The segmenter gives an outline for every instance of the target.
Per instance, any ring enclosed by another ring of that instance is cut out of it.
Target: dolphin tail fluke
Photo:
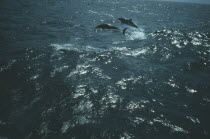
[[[126,29],[123,29],[123,35],[125,35],[125,33],[128,28],[124,28]]]

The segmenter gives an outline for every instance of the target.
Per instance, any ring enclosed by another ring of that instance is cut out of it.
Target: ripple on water
[[[190,132],[186,130],[181,127],[180,127],[176,125],[171,124],[170,121],[166,120],[163,120],[159,118],[156,118],[154,119],[153,120],[154,123],[159,123],[165,126],[165,127],[169,127],[171,130],[171,132],[179,132],[187,134]]]
[[[6,70],[11,69],[11,67],[18,61],[14,60],[9,61],[7,64],[6,64],[2,66],[1,65],[0,72],[2,72]]]
[[[171,44],[176,46],[178,48],[183,48],[188,45],[199,46],[197,45],[209,46],[209,39],[205,33],[199,32],[184,32],[180,30],[174,30],[162,29],[164,30],[159,30],[154,32],[148,35],[154,37],[161,40],[167,40],[169,38],[171,42]]]

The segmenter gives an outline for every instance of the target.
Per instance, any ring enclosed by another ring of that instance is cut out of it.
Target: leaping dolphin
[[[118,20],[122,21],[120,22],[126,24],[133,27],[138,28],[138,26],[133,23],[132,20],[133,19],[130,19],[118,18]]]
[[[112,25],[108,24],[102,24],[97,26],[96,27],[96,28],[109,29],[120,29]]]

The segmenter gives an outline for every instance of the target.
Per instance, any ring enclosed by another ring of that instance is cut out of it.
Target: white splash
[[[146,39],[146,36],[143,29],[131,29],[129,28],[126,32],[128,33],[125,33],[126,40],[142,40]]]
[[[67,77],[77,76],[80,75],[84,75],[88,73],[89,71],[90,73],[90,67],[92,66],[87,63],[82,63],[84,64],[78,64],[74,71],[71,72]]]
[[[173,80],[173,76],[171,80],[170,78],[168,82],[165,82],[165,84],[167,84],[172,87],[175,88],[180,88],[176,83],[174,79]]]
[[[39,76],[39,74],[37,74],[31,77],[30,76],[30,80],[36,80]]]
[[[197,93],[197,90],[188,88],[189,87],[185,86],[186,90],[190,93],[195,94],[193,93]]]
[[[122,135],[121,135],[120,139],[131,139],[135,137],[133,135],[126,132]]]
[[[190,120],[194,123],[196,124],[196,123],[200,124],[200,122],[198,118],[195,118],[190,116],[186,116],[186,118]]]
[[[149,48],[138,48],[140,49],[136,49],[131,51],[126,52],[125,55],[130,56],[136,57],[142,55],[146,54],[149,50]]]

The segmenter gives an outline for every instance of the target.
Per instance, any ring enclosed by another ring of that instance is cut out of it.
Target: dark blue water
[[[0,0],[0,109],[0,139],[7,139],[125,139],[209,139],[210,135],[210,17],[210,5],[167,2],[131,0],[55,0],[38,0],[34,1],[22,0]],[[117,19],[121,17],[131,19],[140,28],[133,28],[120,23]],[[104,30],[94,28],[98,25],[104,23],[116,25],[121,30]],[[129,28],[124,36],[122,32],[124,28]]]

